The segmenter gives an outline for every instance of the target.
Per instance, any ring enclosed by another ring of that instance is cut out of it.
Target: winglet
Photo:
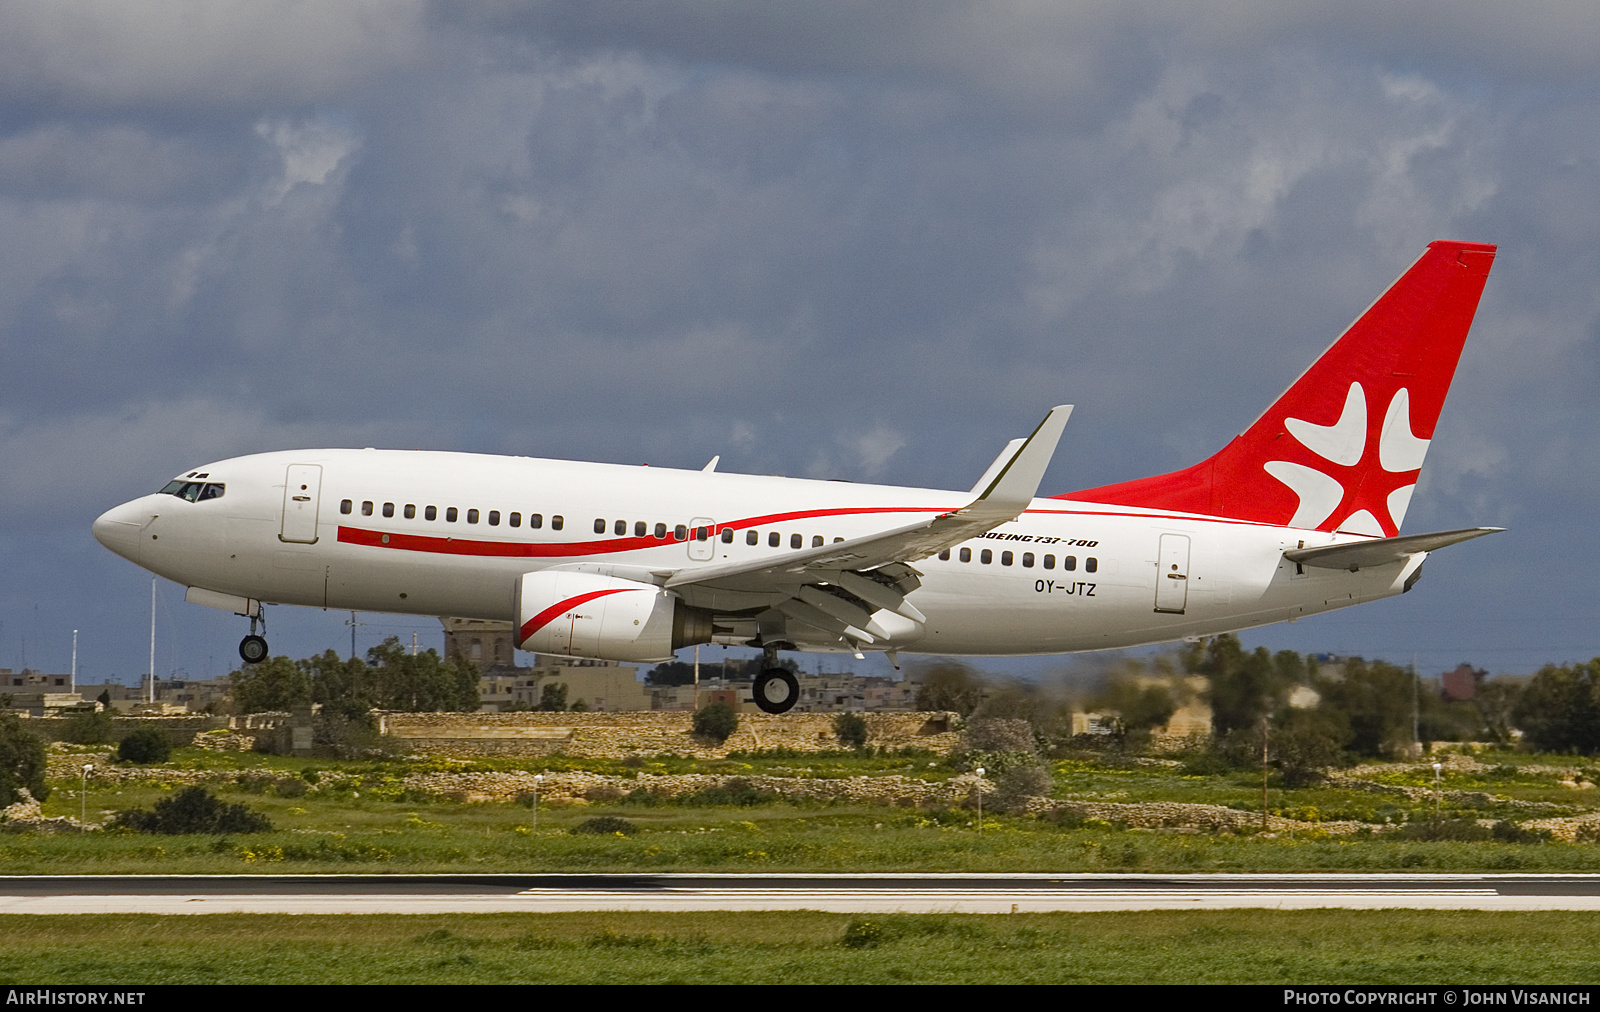
[[[1027,441],[1022,438],[1018,438],[1010,441],[990,465],[974,485],[969,494],[975,497],[981,495],[1006,466],[1010,463],[1020,447]]]
[[[964,515],[979,511],[986,513],[1008,513],[1013,517],[1022,513],[1036,495],[1045,471],[1053,457],[1066,423],[1073,409],[1073,405],[1058,405],[1051,410],[1022,445],[998,471],[972,504],[960,511]]]

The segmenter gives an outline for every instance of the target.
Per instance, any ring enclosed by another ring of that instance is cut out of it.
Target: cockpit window
[[[179,480],[168,483],[161,491],[162,494],[170,494],[191,502],[203,501],[221,498],[225,493],[225,485],[218,483]]]

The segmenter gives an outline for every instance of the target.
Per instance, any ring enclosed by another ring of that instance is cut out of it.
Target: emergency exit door
[[[1160,540],[1156,594],[1154,611],[1161,613],[1183,614],[1186,607],[1189,570],[1190,540],[1188,536],[1176,534],[1162,534]]]

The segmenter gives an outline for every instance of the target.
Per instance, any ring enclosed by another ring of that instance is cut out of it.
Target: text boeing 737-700
[[[445,452],[332,449],[263,453],[208,463],[98,517],[93,534],[112,551],[188,588],[187,600],[249,616],[252,629],[239,648],[247,663],[265,658],[268,644],[257,632],[264,603],[510,622],[519,648],[548,654],[636,662],[666,661],[683,645],[714,643],[759,647],[768,661],[752,692],[763,711],[784,713],[799,696],[795,678],[775,663],[778,650],[995,655],[1047,654],[1149,644],[1279,622],[1398,594],[1413,587],[1428,552],[1499,528],[1402,535],[1399,531],[1493,259],[1494,245],[1437,241],[1254,424],[1208,460],[1177,472],[1045,498],[1036,493],[1071,409],[1056,406],[1026,439],[1014,440],[967,493],[749,475],[696,471]]]

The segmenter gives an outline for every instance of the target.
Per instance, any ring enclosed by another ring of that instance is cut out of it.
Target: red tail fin
[[[1494,245],[1441,241],[1430,244],[1426,252],[1245,432],[1205,462],[1177,472],[1065,494],[1056,498],[1196,513],[1311,529],[1393,536],[1398,533],[1494,257]]]

